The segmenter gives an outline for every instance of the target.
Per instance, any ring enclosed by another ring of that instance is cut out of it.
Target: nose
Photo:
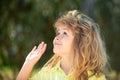
[[[55,38],[55,40],[61,40],[62,36],[63,35],[57,35]]]
[[[60,40],[60,36],[58,34],[55,38],[56,40]]]
[[[59,35],[55,36],[55,37],[53,41],[53,43],[60,42],[61,41],[61,37],[62,36]]]

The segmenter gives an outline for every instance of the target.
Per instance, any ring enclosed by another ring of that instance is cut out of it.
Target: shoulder
[[[39,72],[46,72],[50,70],[50,67],[48,66],[46,66],[42,68],[41,69]]]
[[[49,68],[50,67],[44,67],[42,68],[29,79],[30,80],[36,80],[46,78],[44,77],[48,74]]]
[[[88,80],[107,80],[104,74],[99,75],[101,76],[93,75],[92,76],[93,73],[91,71],[87,71],[88,73],[88,74],[90,77],[89,78]],[[91,77],[90,75],[92,75]]]

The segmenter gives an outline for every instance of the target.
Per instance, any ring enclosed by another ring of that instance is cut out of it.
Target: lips
[[[54,42],[56,43],[52,43],[55,45],[63,45],[60,43]]]
[[[62,44],[56,43],[53,44],[56,45],[60,45]]]

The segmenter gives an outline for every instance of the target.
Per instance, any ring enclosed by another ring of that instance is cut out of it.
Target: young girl
[[[42,56],[46,49],[46,43],[42,42],[40,44],[38,47],[35,46],[26,58],[25,62],[22,68],[17,77],[17,80],[28,80],[26,79],[35,80],[106,80],[105,73],[104,69],[105,69],[107,62],[107,55],[105,49],[104,44],[101,38],[99,31],[99,27],[92,19],[85,15],[81,13],[76,10],[72,10],[74,11],[70,11],[66,14],[62,16],[56,21],[55,26],[56,31],[56,35],[53,41],[53,52],[55,53],[53,56],[43,67],[37,74],[30,78],[29,77],[32,70],[34,66]]]

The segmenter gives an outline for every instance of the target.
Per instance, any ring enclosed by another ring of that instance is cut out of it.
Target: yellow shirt
[[[55,67],[54,67],[50,70],[48,70],[48,67],[44,67],[35,75],[31,78],[29,79],[32,80],[72,80],[71,77],[72,79],[72,74],[71,73],[67,75],[66,75],[62,69],[60,67],[60,62],[58,62]],[[95,76],[90,77],[88,80],[106,80],[105,76],[103,75],[99,77],[99,78]],[[88,75],[91,75],[93,73],[90,71],[88,71]]]

